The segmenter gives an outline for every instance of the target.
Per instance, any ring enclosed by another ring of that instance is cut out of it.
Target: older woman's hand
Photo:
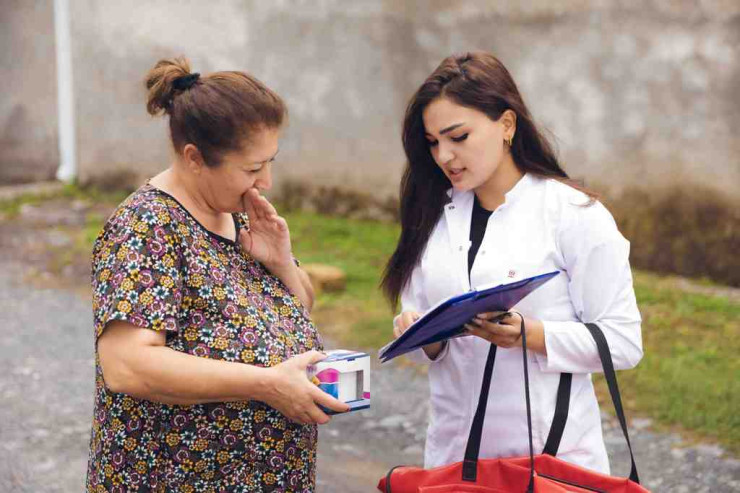
[[[340,401],[327,394],[308,379],[307,372],[307,367],[326,358],[326,354],[316,351],[310,351],[289,359],[278,365],[269,369],[271,374],[263,401],[293,421],[305,424],[326,424],[331,419],[317,406],[319,405],[337,412],[347,412],[350,408],[347,404]]]
[[[297,296],[306,309],[310,311],[313,305],[314,292],[307,274],[299,269],[295,263],[292,255],[290,235],[287,223],[284,218],[280,217],[272,204],[255,189],[251,189],[242,197],[243,207],[249,218],[249,228],[240,230],[239,241],[241,247],[255,259],[260,262],[274,275],[281,279],[291,292]]]
[[[251,188],[242,197],[243,207],[249,218],[249,230],[240,230],[239,241],[243,249],[273,272],[282,270],[287,266],[291,266],[293,262],[289,229],[286,220],[279,216],[275,208],[266,198],[261,195],[257,189]]]

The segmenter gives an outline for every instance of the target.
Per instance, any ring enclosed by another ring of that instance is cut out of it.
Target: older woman
[[[320,390],[306,378],[306,366],[323,358],[321,338],[308,316],[313,299],[310,283],[293,258],[288,226],[260,192],[271,187],[271,167],[278,150],[278,137],[286,110],[279,96],[244,72],[219,72],[202,77],[190,71],[186,59],[161,60],[147,75],[148,109],[151,115],[167,114],[175,158],[173,164],[125,200],[109,219],[94,246],[92,290],[97,353],[95,407],[87,481],[87,491],[312,491],[314,487],[317,426],[330,420],[319,406],[343,413],[348,407]]]

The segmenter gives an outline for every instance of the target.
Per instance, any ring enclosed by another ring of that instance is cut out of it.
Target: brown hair
[[[511,148],[513,160],[519,171],[560,180],[586,193],[593,203],[595,195],[570,179],[559,163],[550,145],[538,129],[523,100],[511,75],[502,63],[490,53],[472,52],[445,58],[411,98],[406,111],[402,135],[407,164],[401,181],[400,200],[401,234],[397,247],[386,266],[381,283],[383,291],[394,306],[398,303],[400,294],[410,279],[413,269],[417,265],[434,227],[441,216],[447,197],[446,192],[451,186],[450,181],[436,164],[430,152],[422,117],[423,110],[434,100],[444,96],[457,104],[484,112],[491,120],[497,121],[508,108],[516,113],[516,131]]]
[[[241,150],[253,133],[265,128],[279,128],[287,115],[287,110],[281,98],[258,80],[245,72],[231,71],[217,72],[201,77],[197,74],[191,74],[189,61],[182,56],[171,60],[167,59],[159,60],[146,76],[145,85],[148,90],[147,111],[154,116],[164,113],[169,116],[170,135],[174,149],[179,155],[186,144],[197,146],[207,166],[219,166],[224,153]],[[190,76],[188,84],[181,84],[185,76]]]

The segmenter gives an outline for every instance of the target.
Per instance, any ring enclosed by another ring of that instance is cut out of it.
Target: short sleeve
[[[93,306],[96,338],[101,335],[107,323],[116,320],[126,321],[136,326],[155,330],[177,331],[182,294],[181,256],[178,248],[177,227],[170,215],[167,205],[160,200],[141,197],[136,200],[130,200],[116,211],[106,224],[93,249],[92,272]]]

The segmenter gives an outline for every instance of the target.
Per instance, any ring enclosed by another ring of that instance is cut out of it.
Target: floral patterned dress
[[[109,219],[93,247],[93,309],[96,341],[109,321],[124,320],[136,326],[166,332],[166,344],[171,349],[201,357],[269,367],[308,350],[322,348],[320,337],[299,300],[275,277],[234,242],[206,230],[174,198],[148,184],[127,198]],[[87,492],[157,491],[178,492],[305,492],[314,490],[317,426],[296,424],[268,405],[257,401],[179,406],[153,402],[110,391],[105,386],[98,357],[96,360],[96,392],[87,480]],[[237,229],[246,225],[246,217],[234,215]]]

